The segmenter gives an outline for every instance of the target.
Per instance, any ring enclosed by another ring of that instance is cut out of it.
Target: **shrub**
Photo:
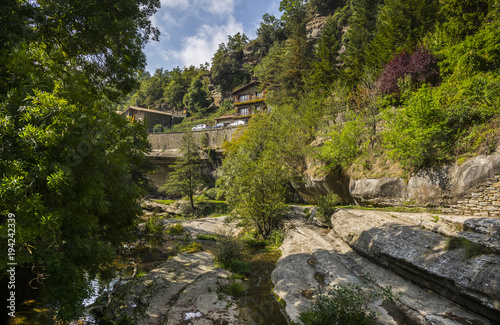
[[[265,240],[256,238],[258,235],[255,233],[250,232],[246,232],[242,238],[241,239],[245,245],[249,246],[250,247],[265,247],[267,244]]]
[[[175,223],[171,225],[166,229],[166,233],[170,234],[171,235],[181,235],[185,230],[184,226],[180,223]]]
[[[196,239],[200,240],[217,241],[217,239],[218,239],[216,235],[208,234],[201,234],[196,236]]]
[[[195,253],[201,251],[202,251],[202,245],[198,242],[192,242],[192,243],[185,247],[181,249],[181,251],[191,253]]]
[[[305,325],[328,325],[337,324],[341,325],[350,324],[375,324],[376,317],[376,313],[368,309],[368,304],[373,301],[382,298],[385,302],[394,300],[395,298],[390,288],[379,287],[374,284],[362,284],[349,283],[345,285],[336,285],[329,289],[327,293],[316,298],[311,308],[300,316]]]
[[[153,131],[155,133],[162,133],[166,131],[166,127],[164,127],[164,126],[160,124],[156,124],[155,126],[154,124]]]
[[[400,92],[399,81],[406,76],[410,76],[412,83],[417,86],[425,83],[429,83],[436,86],[439,83],[440,79],[437,60],[433,54],[422,48],[418,48],[411,54],[409,54],[405,51],[395,55],[393,59],[388,62],[384,68],[378,80],[378,86],[381,93],[386,94],[394,94],[399,97]]]
[[[217,265],[225,268],[231,271],[240,274],[250,274],[249,264],[242,260],[243,253],[242,252],[243,247],[243,243],[235,238],[234,236],[226,234],[219,236],[216,245],[214,252],[214,261]]]
[[[156,213],[153,213],[148,220],[145,225],[145,231],[150,234],[156,234],[154,235],[160,234],[162,233],[164,229],[164,225],[160,222],[158,217]]]
[[[317,197],[316,199],[317,207],[317,211],[316,216],[323,222],[330,225],[331,223],[330,217],[336,210],[336,206],[340,204],[340,200],[339,195],[332,193],[326,195]]]
[[[241,259],[242,255],[242,243],[232,236],[228,235],[221,235],[218,239],[215,249],[214,254],[215,258],[214,259],[216,263],[223,267],[228,267],[232,261],[237,259]]]
[[[269,246],[277,248],[280,247],[283,242],[285,238],[285,234],[283,230],[279,230],[275,229],[276,230],[273,230],[267,240],[267,242]]]
[[[229,265],[226,268],[230,271],[237,274],[245,275],[249,275],[251,272],[249,263],[240,259],[233,259]]]

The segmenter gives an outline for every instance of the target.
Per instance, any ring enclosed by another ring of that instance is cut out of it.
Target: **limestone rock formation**
[[[404,203],[420,205],[441,206],[439,205],[449,206],[464,198],[471,189],[490,178],[500,173],[500,154],[486,156],[480,156],[469,159],[460,165],[445,166],[440,168],[421,170],[407,180],[400,178],[350,179],[350,193],[354,200],[361,204],[373,203],[380,205],[400,205]]]
[[[438,233],[463,236],[465,232],[461,230],[468,221],[477,230],[481,229],[483,237],[477,241],[487,240],[486,229],[500,223],[499,219],[483,222],[481,218],[440,216],[433,216],[429,214],[391,214],[384,212],[350,210],[338,211],[332,216],[333,230],[318,228],[310,224],[305,218],[302,207],[294,207],[286,238],[281,247],[282,255],[272,275],[272,280],[275,286],[274,293],[284,301],[286,312],[292,321],[300,324],[300,314],[310,308],[314,298],[325,291],[328,286],[351,282],[360,283],[368,277],[381,286],[389,286],[401,297],[392,305],[382,306],[378,300],[369,305],[379,314],[379,324],[497,324],[500,292],[499,255],[490,254],[468,259],[462,257],[463,250],[443,251],[445,236]]]
[[[251,66],[256,66],[261,60],[263,56],[263,51],[264,49],[262,45],[257,42],[251,42],[251,43],[244,47],[243,50],[243,62]]]
[[[316,14],[306,25],[306,31],[308,39],[317,39],[321,36],[321,32],[323,28],[326,24],[328,19],[328,16],[322,16],[318,14]]]
[[[447,238],[435,232],[424,229],[413,221],[417,219],[395,217],[386,212],[368,211],[353,211],[341,210],[332,215],[332,222],[333,232],[357,252],[384,267],[411,281],[429,289],[454,302],[487,318],[492,322],[500,320],[500,256],[495,253],[491,253],[470,258],[464,258],[464,249],[444,250]],[[492,222],[500,225],[500,220],[492,218]],[[460,236],[460,230],[455,235]],[[476,245],[481,246],[481,240]]]
[[[305,171],[302,174],[302,179],[292,183],[293,187],[304,201],[310,203],[315,203],[315,197],[325,195],[331,193],[336,193],[341,199],[343,204],[354,203],[349,192],[349,180],[347,176],[339,170],[335,172],[326,171],[323,163],[315,159],[307,159],[306,163],[307,167]]]

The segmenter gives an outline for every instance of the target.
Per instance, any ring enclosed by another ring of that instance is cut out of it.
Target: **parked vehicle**
[[[195,131],[207,130],[211,128],[206,124],[200,124],[195,126],[190,130]]]
[[[218,129],[223,128],[229,125],[229,123],[226,123],[220,122],[216,124],[211,128],[214,129]]]
[[[245,125],[246,123],[246,121],[244,120],[237,120],[235,121],[230,124],[229,123],[229,127],[239,126],[241,125]]]

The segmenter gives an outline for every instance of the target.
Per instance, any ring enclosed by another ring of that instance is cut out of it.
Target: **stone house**
[[[154,126],[160,124],[166,128],[172,128],[173,125],[181,122],[184,117],[181,112],[169,111],[169,112],[150,109],[133,106],[126,108],[126,110],[121,113],[135,120],[139,120],[143,121],[147,127],[149,133],[152,133]]]
[[[252,77],[251,82],[231,92],[231,98],[233,105],[235,108],[235,113],[221,116],[215,119],[216,123],[223,122],[231,122],[237,120],[247,120],[254,114],[260,111],[264,111],[268,108],[265,103],[265,91],[259,91],[258,87],[260,83],[256,77]]]

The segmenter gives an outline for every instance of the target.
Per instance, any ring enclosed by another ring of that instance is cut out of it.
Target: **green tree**
[[[243,53],[239,52],[234,55],[224,55],[217,59],[214,58],[212,65],[211,72],[211,76],[214,83],[218,85],[222,93],[227,93],[233,90],[233,88],[246,83],[250,80],[250,76],[248,72],[243,68],[242,61],[242,54]]]
[[[376,30],[367,53],[369,64],[376,68],[382,68],[391,58],[395,53],[399,53],[405,50],[412,53],[426,35],[434,30],[439,3],[434,0],[413,0],[409,1],[397,0],[386,0],[377,18],[376,25]]]
[[[494,9],[495,3],[497,7],[498,5],[497,1],[481,0],[449,0],[440,2],[438,30],[444,42],[443,45],[444,47],[455,44],[463,40],[466,36],[471,35],[476,32],[481,25],[485,22],[489,9]]]
[[[230,34],[228,37],[227,47],[229,51],[241,51],[245,45],[247,45],[249,40],[247,36],[243,33],[239,32],[232,36]]]
[[[285,0],[280,3],[280,11],[284,11],[283,15],[287,33],[288,39],[280,43],[275,42],[271,48],[268,54],[256,68],[255,71],[261,81],[266,89],[279,89],[283,96],[297,96],[302,90],[305,76],[309,73],[311,49],[311,45],[308,41],[306,33],[306,8],[303,1]]]
[[[342,0],[309,0],[307,4],[311,11],[317,13],[324,16],[333,14],[338,8],[342,8],[345,4],[346,1]]]
[[[182,156],[177,159],[174,167],[174,171],[170,174],[168,179],[163,186],[161,190],[171,194],[180,193],[184,196],[188,197],[190,202],[191,210],[195,211],[194,200],[193,198],[195,193],[204,183],[202,175],[202,161],[199,155],[199,149],[191,132],[188,132],[183,135],[183,140],[181,150]]]
[[[146,182],[142,174],[146,169],[145,153],[149,150],[146,131],[141,123],[132,123],[114,112],[112,102],[135,87],[136,70],[144,68],[145,60],[142,48],[149,38],[156,38],[158,32],[148,19],[160,4],[155,0],[133,1],[104,1],[90,0],[64,3],[54,0],[41,1],[2,1],[0,29],[11,23],[7,35],[2,35],[0,58],[0,123],[2,127],[0,157],[0,240],[6,248],[8,236],[6,221],[8,213],[16,215],[16,261],[19,267],[24,266],[36,271],[46,285],[50,299],[58,307],[58,318],[71,319],[82,313],[82,303],[91,291],[90,281],[97,275],[104,277],[110,274],[115,249],[128,234],[141,210],[139,202]],[[7,262],[4,255],[1,265],[3,276]]]
[[[330,17],[323,29],[321,36],[314,49],[314,58],[311,64],[311,69],[312,73],[311,78],[316,87],[327,89],[331,86],[334,81],[339,77],[340,73],[339,51],[341,47],[341,34],[338,26],[336,20]]]
[[[191,112],[202,113],[207,112],[208,108],[211,103],[210,95],[206,88],[203,84],[200,79],[193,79],[192,83],[188,90],[188,91],[183,100],[183,102],[187,110]]]
[[[222,168],[223,176],[216,182],[223,188],[234,215],[239,217],[246,225],[257,230],[262,237],[266,238],[270,235],[272,230],[279,228],[287,210],[286,195],[288,181],[286,169],[281,167],[277,155],[270,149],[272,133],[269,128],[271,121],[269,116],[263,115],[253,116],[247,131],[237,140],[230,145],[225,157]]]
[[[276,41],[280,42],[284,40],[285,36],[281,20],[278,19],[274,16],[269,14],[264,14],[261,22],[257,31],[257,38],[264,47],[267,52],[273,44]]]
[[[171,108],[179,111],[184,109],[184,98],[188,92],[189,88],[191,84],[194,79],[198,79],[200,74],[205,70],[201,69],[198,69],[193,66],[191,66],[182,70],[178,67],[174,68],[169,74],[168,82],[164,84],[164,93],[165,101],[169,106]]]
[[[344,63],[344,71],[350,83],[355,85],[362,76],[366,67],[366,52],[373,37],[373,32],[375,29],[376,19],[380,6],[383,2],[382,0],[349,0],[345,10],[348,12],[347,24],[348,28],[343,37],[343,43],[345,50],[342,54],[341,58]]]

